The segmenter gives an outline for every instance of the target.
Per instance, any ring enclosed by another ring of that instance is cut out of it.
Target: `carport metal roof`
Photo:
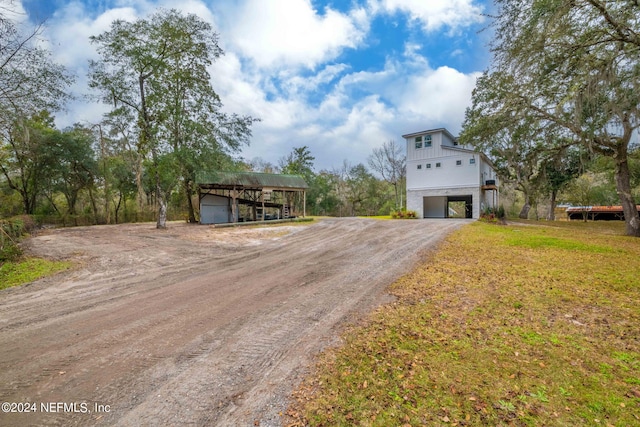
[[[298,191],[307,189],[308,185],[301,176],[295,175],[273,174],[249,172],[201,172],[196,175],[196,183],[200,188],[207,189],[235,189],[260,190],[267,188],[275,190]]]

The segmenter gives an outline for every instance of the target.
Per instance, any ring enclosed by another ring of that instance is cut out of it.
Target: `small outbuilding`
[[[577,206],[573,207],[568,207],[566,210],[567,218],[570,220],[581,220],[586,219],[595,221],[600,220],[624,220],[624,214],[622,206]],[[640,205],[635,206],[640,214]]]
[[[200,210],[200,224],[232,223],[250,221],[262,221],[270,219],[283,219],[306,215],[305,209],[307,184],[301,176],[293,175],[258,173],[250,172],[204,172],[197,174],[196,181],[199,190]],[[302,212],[297,212],[297,207]]]

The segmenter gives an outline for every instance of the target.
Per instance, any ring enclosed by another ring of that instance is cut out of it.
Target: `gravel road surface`
[[[38,256],[75,260],[79,265],[70,271],[20,287],[0,291],[0,402],[12,402],[11,412],[0,412],[0,425],[111,425],[134,426],[186,425],[207,426],[279,426],[291,392],[319,352],[336,341],[340,326],[385,300],[385,288],[410,269],[446,235],[469,220],[425,220],[385,221],[355,218],[318,220],[310,225],[222,228],[171,222],[167,230],[156,230],[151,223],[56,229],[27,240],[27,249]]]

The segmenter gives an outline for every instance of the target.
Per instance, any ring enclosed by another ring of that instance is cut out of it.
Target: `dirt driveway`
[[[2,409],[31,411],[27,413],[0,412],[0,425],[121,425],[278,426],[291,391],[320,350],[335,341],[339,324],[383,301],[385,287],[415,264],[425,251],[466,220],[385,221],[351,218],[323,220],[310,225],[225,229],[175,223],[162,232],[147,224],[87,227],[54,230],[29,240],[30,250],[39,255],[80,260],[80,268],[26,286],[0,291],[0,401],[16,404]]]

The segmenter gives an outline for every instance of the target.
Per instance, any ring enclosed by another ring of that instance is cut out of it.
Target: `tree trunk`
[[[626,234],[629,236],[640,237],[640,217],[637,210],[636,205],[631,192],[630,175],[627,153],[627,147],[624,143],[619,145],[615,158],[615,172],[616,190],[620,199],[623,210],[626,226]]]
[[[167,203],[165,195],[161,187],[159,173],[156,165],[155,179],[156,177],[156,194],[158,205],[158,212],[157,229],[166,229],[167,209]]]
[[[163,197],[159,197],[158,200],[159,208],[157,225],[157,229],[166,229],[167,210],[167,206],[166,201]]]
[[[399,199],[398,183],[397,182],[393,182],[392,184],[394,188],[395,196],[395,205],[396,209],[402,209],[402,203]]]
[[[115,207],[115,223],[118,224],[118,216],[123,196],[121,191],[119,194],[119,197],[117,205]]]
[[[29,215],[33,215],[33,210],[32,205],[30,202],[30,197],[26,193],[20,192],[21,195],[23,200],[23,203],[25,214]]]
[[[557,189],[556,191],[555,189],[551,191],[550,203],[549,210],[547,217],[548,221],[555,221],[555,209],[556,205]]]
[[[94,218],[94,224],[96,225],[99,223],[98,214],[97,204],[90,186],[88,189],[90,200],[92,207]],[[107,205],[106,204],[108,210],[108,203]]]
[[[196,223],[195,213],[192,199],[191,188],[191,181],[189,180],[185,180],[184,183],[184,187],[186,195],[187,200],[188,212],[188,222],[191,223]]]
[[[143,212],[143,207],[145,195],[144,188],[142,182],[143,165],[142,167],[143,157],[139,152],[136,161],[136,168],[135,172],[136,174],[137,200],[139,212]]]
[[[167,204],[164,195],[159,194],[157,198],[158,206],[158,218],[156,226],[157,229],[166,229],[167,211]],[[160,191],[160,188],[156,188]]]
[[[519,217],[521,219],[528,219],[529,212],[531,208],[530,199],[529,195],[525,193],[525,202],[520,212]]]
[[[99,123],[97,126],[99,131],[99,139],[101,152],[103,172],[104,182],[104,191],[105,195],[104,199],[105,219],[105,224],[110,224],[110,207],[111,191],[109,177],[109,169],[107,163],[106,146],[106,142],[103,133],[102,127]]]

